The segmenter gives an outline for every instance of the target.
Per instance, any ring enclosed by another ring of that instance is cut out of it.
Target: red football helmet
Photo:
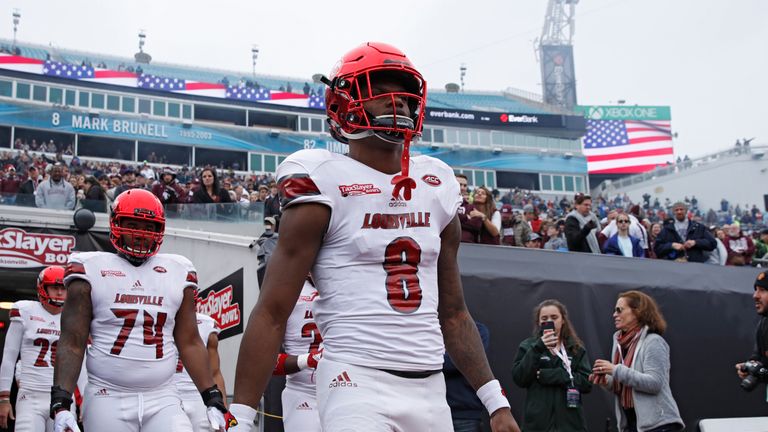
[[[47,303],[52,306],[61,308],[64,305],[65,297],[52,297],[48,291],[48,287],[55,285],[64,286],[64,280],[65,268],[61,266],[51,266],[42,270],[39,274],[37,282],[37,288],[38,300],[42,303]]]
[[[329,86],[326,92],[326,109],[331,135],[340,142],[347,143],[349,139],[360,139],[374,135],[383,140],[398,144],[403,144],[402,171],[392,182],[396,185],[392,195],[398,198],[400,189],[404,189],[404,198],[409,201],[412,189],[416,187],[416,182],[408,177],[409,165],[409,148],[412,137],[421,135],[426,101],[426,82],[407,57],[398,49],[388,44],[373,42],[368,42],[346,53],[332,70],[330,79],[323,77],[323,82]],[[365,109],[364,103],[378,99],[391,101],[392,113],[373,115]],[[374,93],[371,83],[382,82],[395,83],[402,87],[402,91]],[[398,105],[404,103],[408,106],[408,115],[398,114]]]
[[[324,80],[329,87],[326,91],[326,110],[331,133],[335,139],[347,144],[348,139],[359,139],[376,133],[380,138],[401,144],[407,132],[417,136],[421,134],[426,98],[426,82],[407,57],[398,49],[388,44],[373,42],[369,42],[350,51],[334,66],[329,79]],[[392,98],[393,113],[385,115],[373,116],[363,108],[363,103],[380,98]],[[398,82],[404,87],[404,92],[373,94],[370,84],[378,78],[384,78]],[[410,111],[409,116],[398,115],[395,109],[395,97],[406,100]]]
[[[156,254],[163,240],[165,224],[164,211],[161,203],[155,195],[145,189],[129,189],[121,194],[115,199],[110,220],[110,240],[116,249],[130,259],[142,261]],[[122,224],[125,219],[154,222],[157,227],[155,231],[123,228]],[[131,244],[126,244],[126,234],[130,239]]]

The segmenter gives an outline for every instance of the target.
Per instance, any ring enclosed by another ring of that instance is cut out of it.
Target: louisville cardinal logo
[[[229,429],[238,425],[238,422],[236,418],[229,412],[227,412],[224,417],[225,418],[226,428],[225,430],[229,430]]]

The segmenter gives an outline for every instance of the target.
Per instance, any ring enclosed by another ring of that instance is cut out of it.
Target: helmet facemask
[[[113,222],[110,237],[113,244],[118,251],[132,262],[142,262],[157,253],[163,240],[164,230],[164,225],[150,220],[156,227],[155,231],[127,228],[122,225],[131,220],[143,220],[138,218],[115,216]]]

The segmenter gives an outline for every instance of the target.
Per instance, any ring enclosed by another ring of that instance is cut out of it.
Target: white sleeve
[[[495,210],[491,218],[491,220],[492,224],[496,227],[500,234],[501,232],[501,215],[499,211]]]
[[[333,201],[321,191],[312,175],[323,155],[321,151],[303,150],[291,155],[278,166],[276,175],[279,191],[280,204],[283,209],[295,204],[308,203],[318,203],[333,208]]]
[[[21,347],[24,330],[23,323],[17,320],[12,320],[7,331],[5,339],[5,345],[3,351],[3,358],[0,367],[0,391],[10,391],[14,377],[14,371]]]
[[[614,219],[613,221],[604,228],[601,233],[608,238],[612,237],[616,232],[616,223]]]
[[[65,285],[76,279],[80,279],[84,280],[90,284],[91,282],[89,275],[86,272],[86,261],[88,256],[87,253],[72,253],[69,257],[68,263],[66,267],[64,281]]]

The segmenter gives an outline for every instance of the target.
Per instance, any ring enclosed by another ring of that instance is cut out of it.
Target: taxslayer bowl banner
[[[197,312],[211,317],[218,323],[221,330],[219,337],[220,340],[243,333],[242,311],[244,278],[243,275],[243,268],[240,269],[212,285],[208,288],[198,293],[197,304]]]
[[[38,268],[53,265],[65,265],[70,254],[74,251],[87,251],[112,250],[107,234],[93,233],[86,233],[82,234],[75,231],[53,230],[46,230],[35,228],[0,226],[0,268],[15,268],[19,269]]]

